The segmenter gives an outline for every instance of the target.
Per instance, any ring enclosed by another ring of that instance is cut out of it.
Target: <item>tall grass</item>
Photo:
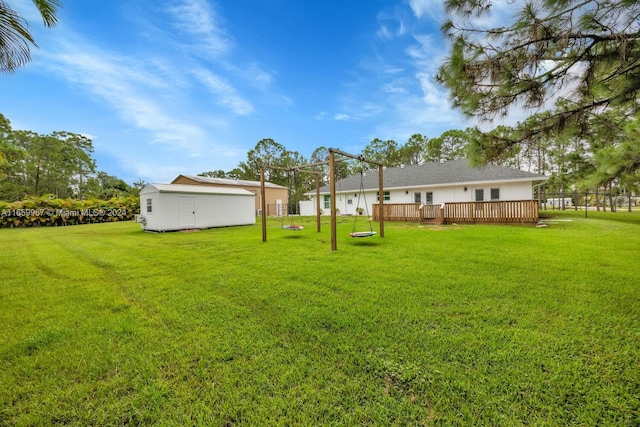
[[[268,242],[262,243],[259,225],[217,229],[191,233],[144,234],[133,222],[46,229],[0,230],[0,325],[0,425],[102,425],[135,424],[192,425],[637,425],[640,421],[640,303],[639,224],[637,214],[609,214],[587,219],[570,212],[551,220],[548,228],[496,226],[427,226],[386,223],[386,238],[349,239],[352,223],[344,218],[338,226],[338,252],[331,252],[328,223],[319,234],[310,219],[302,232],[283,231],[277,221],[269,221]]]

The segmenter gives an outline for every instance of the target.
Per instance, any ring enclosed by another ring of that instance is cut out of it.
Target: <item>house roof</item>
[[[409,165],[402,167],[386,168],[383,173],[383,185],[384,189],[432,186],[470,184],[482,182],[527,181],[541,181],[548,180],[547,176],[525,171],[490,164],[480,167],[471,167],[467,158],[442,162],[425,163],[420,165]],[[336,182],[336,192],[360,190],[361,180],[360,174],[355,174]],[[378,169],[364,170],[362,178],[362,184],[365,190],[378,190]],[[325,193],[329,192],[329,186],[325,185],[319,190]]]
[[[142,189],[140,194],[144,194],[152,192],[156,190],[161,193],[178,193],[201,194],[235,195],[244,196],[255,196],[255,194],[247,190],[239,188],[230,188],[210,186],[196,185],[170,184],[148,184]]]
[[[232,186],[258,187],[262,186],[261,185],[260,181],[241,180],[235,179],[220,178],[199,176],[185,175],[179,175],[173,182],[177,180],[181,177],[187,178],[193,181],[205,184],[225,185]],[[265,188],[275,188],[286,189],[286,187],[268,182],[265,182]]]

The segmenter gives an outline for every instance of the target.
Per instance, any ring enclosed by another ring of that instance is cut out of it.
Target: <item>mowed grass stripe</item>
[[[278,222],[269,222],[269,242],[261,243],[259,226],[227,228],[193,233],[143,234],[135,224],[106,224],[42,230],[1,230],[0,242],[40,256],[30,260],[1,257],[2,268],[13,271],[2,287],[2,320],[14,330],[1,341],[0,420],[9,424],[75,424],[326,425],[378,424],[382,425],[463,424],[631,424],[638,419],[638,291],[634,281],[640,270],[633,260],[640,244],[637,221],[585,220],[573,214],[570,221],[545,228],[480,226],[421,227],[415,224],[387,224],[386,238],[350,239],[351,221],[340,220],[338,252],[331,252],[328,223],[319,235],[310,221],[303,232],[280,231]],[[35,289],[14,270],[20,267],[48,285]],[[54,304],[37,304],[38,297],[50,299]]]

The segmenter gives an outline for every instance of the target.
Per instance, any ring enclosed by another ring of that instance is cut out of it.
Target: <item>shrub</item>
[[[6,202],[0,201],[0,228],[51,226],[59,226],[132,220],[139,211],[139,198],[135,196],[118,197],[107,200],[90,199],[86,200],[60,199],[50,195],[39,197],[29,197],[23,200],[14,202]]]

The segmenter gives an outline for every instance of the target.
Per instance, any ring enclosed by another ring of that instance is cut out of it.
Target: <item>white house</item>
[[[140,214],[137,219],[141,224],[144,230],[153,231],[168,231],[188,229],[202,229],[216,227],[256,224],[254,194],[244,189],[190,185],[168,184],[149,184],[140,191]]]
[[[426,205],[438,205],[455,202],[533,200],[533,185],[548,180],[547,176],[520,170],[494,165],[486,165],[482,167],[473,168],[465,158],[443,162],[436,162],[390,168],[384,168],[383,175],[384,203],[418,203]],[[340,214],[354,215],[358,207],[371,214],[373,212],[372,205],[378,203],[378,169],[373,169],[336,181],[337,208]],[[330,190],[328,184],[320,189],[322,214],[330,214]],[[305,194],[315,200],[315,192],[310,192]],[[315,201],[305,211],[315,208]]]
[[[572,198],[568,197],[564,198],[547,198],[546,200],[546,204],[550,207],[555,208],[568,207],[572,207]]]

